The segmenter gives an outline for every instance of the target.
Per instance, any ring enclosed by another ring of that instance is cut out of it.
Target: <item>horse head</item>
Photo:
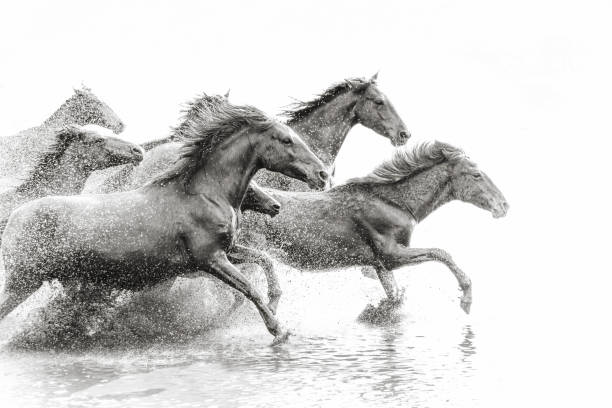
[[[114,166],[131,163],[136,164],[142,161],[144,152],[140,146],[123,140],[113,136],[107,136],[95,131],[78,127],[72,126],[66,129],[59,137],[72,137],[72,142],[64,154],[71,160],[77,161],[83,167],[92,170],[98,170]]]
[[[383,136],[389,139],[395,147],[405,144],[411,135],[401,118],[388,98],[378,87],[376,82],[378,73],[366,81],[360,81],[348,80],[347,83],[350,87],[357,98],[353,111],[357,122]]]
[[[125,125],[113,110],[107,104],[100,100],[97,96],[93,94],[89,88],[84,87],[81,89],[75,89],[74,95],[66,101],[59,111],[65,110],[64,115],[68,117],[73,121],[69,122],[81,125],[85,125],[92,124],[101,126],[110,129],[117,134],[121,133],[124,129]]]
[[[502,193],[492,181],[485,173],[478,169],[477,165],[466,157],[464,157],[452,163],[451,170],[451,190],[455,198],[472,204],[478,207],[491,212],[494,218],[504,217],[510,207]]]
[[[257,147],[259,156],[263,163],[266,169],[279,172],[298,180],[306,182],[311,189],[323,189],[327,184],[329,177],[324,165],[321,161],[310,149],[300,137],[290,128],[284,124],[272,120],[266,130],[260,133],[262,142]]]
[[[279,202],[260,188],[258,184],[254,181],[251,182],[242,201],[241,210],[249,210],[259,212],[273,217],[279,214],[281,206]]]

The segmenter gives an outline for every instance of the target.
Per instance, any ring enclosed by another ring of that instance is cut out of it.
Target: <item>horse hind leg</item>
[[[231,259],[236,262],[253,262],[257,264],[262,268],[267,280],[268,297],[269,301],[267,305],[274,315],[276,313],[282,293],[278,278],[271,258],[263,251],[241,245],[235,245],[228,256]],[[236,302],[240,300],[237,295]],[[245,301],[242,297],[241,302]]]

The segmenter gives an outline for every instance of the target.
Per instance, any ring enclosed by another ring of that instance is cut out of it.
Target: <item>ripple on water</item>
[[[3,373],[0,381],[11,388],[10,398],[21,401],[26,393],[32,405],[52,402],[58,406],[153,406],[164,404],[176,406],[305,405],[324,404],[394,406],[403,403],[415,406],[475,406],[473,391],[473,374],[477,351],[475,329],[465,324],[462,315],[449,312],[446,320],[433,322],[415,313],[409,304],[402,308],[403,318],[383,326],[361,323],[356,319],[368,303],[376,304],[382,294],[375,282],[363,278],[358,274],[339,273],[305,275],[293,273],[282,273],[284,293],[278,316],[296,332],[287,345],[268,347],[271,339],[253,308],[247,305],[232,319],[211,325],[204,331],[197,325],[203,321],[184,319],[184,309],[169,313],[175,318],[166,323],[172,330],[187,334],[168,339],[137,343],[130,348],[120,341],[112,347],[96,347],[77,351],[3,351],[0,356]],[[141,322],[155,320],[160,304],[156,307],[139,309],[147,318],[127,320]],[[187,295],[185,305],[193,307],[194,298]],[[336,296],[340,289],[345,296]]]

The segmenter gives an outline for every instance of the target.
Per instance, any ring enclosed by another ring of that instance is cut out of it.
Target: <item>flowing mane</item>
[[[310,115],[316,109],[332,100],[336,97],[347,92],[352,89],[359,90],[359,91],[364,90],[371,82],[363,78],[351,78],[332,85],[323,92],[310,101],[305,102],[301,101],[297,101],[289,105],[287,109],[282,112],[281,115],[287,117],[287,124],[290,124]]]
[[[373,170],[369,175],[348,180],[345,185],[370,183],[379,184],[390,184],[412,176],[416,173],[429,168],[446,161],[457,160],[466,157],[464,152],[460,149],[442,142],[436,141],[434,142],[426,142],[418,144],[410,148],[398,148],[390,159],[385,161]]]
[[[183,142],[179,154],[179,158],[173,167],[151,181],[150,184],[164,185],[168,182],[178,178],[183,185],[187,184],[203,162],[216,148],[221,143],[243,128],[249,126],[262,130],[267,129],[275,122],[259,109],[248,105],[240,106],[233,105],[226,101],[222,104],[220,101],[214,102],[212,98],[204,95],[190,104],[183,117],[183,121],[173,131],[174,137]],[[203,103],[202,99],[208,99],[211,105]]]
[[[183,139],[183,135],[189,132],[190,124],[199,117],[207,116],[212,111],[216,110],[222,103],[228,103],[227,97],[219,95],[207,95],[206,93],[202,93],[192,101],[187,103],[181,111],[182,115],[181,122],[178,126],[172,128],[169,136],[162,138],[149,141],[141,144],[144,150],[147,151],[165,143],[172,142]]]
[[[36,163],[28,175],[20,185],[16,188],[16,192],[21,193],[26,193],[37,184],[43,182],[50,173],[53,168],[59,164],[68,147],[76,140],[88,132],[76,126],[70,125],[55,132],[55,140],[45,151],[41,153]]]

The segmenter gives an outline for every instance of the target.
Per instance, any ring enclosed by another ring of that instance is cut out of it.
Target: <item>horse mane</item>
[[[466,157],[463,150],[442,142],[436,141],[434,142],[424,142],[416,145],[411,148],[402,147],[397,149],[389,160],[385,161],[374,169],[369,175],[348,180],[345,185],[370,183],[377,184],[390,184],[408,178],[417,173],[432,167],[443,162],[457,160]]]
[[[51,169],[59,164],[68,147],[77,139],[87,132],[77,126],[69,125],[55,132],[55,140],[46,150],[40,153],[36,163],[33,167],[28,176],[24,180],[16,189],[16,193],[26,193],[37,184],[43,182],[48,176]]]
[[[156,139],[142,143],[141,147],[146,151],[150,150],[160,145],[182,139],[182,135],[189,131],[190,124],[196,118],[207,114],[211,111],[217,109],[222,103],[228,103],[226,96],[216,95],[207,95],[206,93],[202,93],[192,101],[185,104],[184,108],[181,111],[182,115],[181,122],[178,126],[171,128],[170,135],[162,138]]]
[[[363,78],[350,78],[337,83],[333,84],[320,94],[311,100],[306,102],[301,101],[297,101],[287,106],[287,109],[280,113],[287,118],[287,124],[291,124],[310,115],[315,110],[321,106],[329,102],[338,96],[347,92],[353,89],[360,92],[366,89],[372,82],[369,81]]]
[[[267,129],[273,124],[273,120],[257,108],[248,105],[240,106],[233,105],[223,99],[224,103],[218,98],[208,96],[204,94],[195,101],[189,104],[180,123],[172,132],[173,136],[183,144],[179,151],[179,157],[174,166],[154,179],[149,183],[163,186],[174,179],[179,179],[184,186],[189,182],[202,163],[224,141],[243,128],[249,126],[262,130]]]

